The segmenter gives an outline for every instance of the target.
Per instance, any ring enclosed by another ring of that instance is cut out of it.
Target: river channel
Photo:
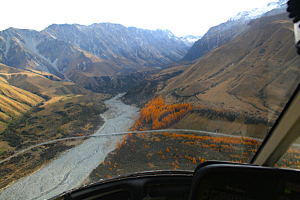
[[[107,154],[115,149],[117,145],[117,142],[121,140],[122,136],[104,136],[102,137],[91,138],[86,140],[80,145],[65,152],[52,162],[45,166],[35,173],[16,182],[1,192],[0,199],[47,199],[66,191],[76,188],[83,184],[87,179],[92,170],[98,166],[103,161]],[[120,94],[108,100],[105,103],[108,108],[106,112],[101,115],[105,122],[94,135],[123,132],[128,130],[138,116],[138,108],[124,104],[119,98],[124,94]]]

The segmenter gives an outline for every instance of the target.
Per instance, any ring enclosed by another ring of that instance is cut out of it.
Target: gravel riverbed
[[[47,199],[64,192],[80,186],[85,182],[92,170],[98,166],[103,161],[107,154],[115,149],[117,145],[117,142],[121,140],[122,136],[102,136],[104,137],[91,138],[86,140],[80,145],[65,152],[56,159],[33,174],[22,179],[16,182],[1,192],[0,199]],[[138,108],[124,104],[119,98],[124,94],[120,94],[105,102],[109,110],[102,115],[101,115],[105,122],[94,135],[123,132],[128,130],[138,116]]]

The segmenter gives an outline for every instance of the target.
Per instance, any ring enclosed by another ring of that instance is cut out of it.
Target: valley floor
[[[114,136],[102,136],[104,137],[91,138],[85,141],[80,145],[64,153],[55,160],[35,173],[14,183],[0,194],[0,199],[42,199],[49,198],[71,189],[78,187],[87,181],[87,179],[92,170],[98,166],[103,161],[107,154],[115,149],[117,145],[117,142],[121,140],[121,136],[116,137]],[[118,98],[122,96],[121,94],[105,102],[109,110],[103,114],[106,120],[102,127],[94,134],[97,135],[115,133],[126,131],[128,130],[138,116],[138,108],[123,104]]]

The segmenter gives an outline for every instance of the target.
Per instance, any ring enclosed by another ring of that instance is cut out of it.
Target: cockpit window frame
[[[300,105],[300,82],[296,89],[283,110],[273,126],[263,142],[254,156],[250,162],[250,164],[273,167],[277,162],[295,141],[300,135],[300,109],[299,111]]]

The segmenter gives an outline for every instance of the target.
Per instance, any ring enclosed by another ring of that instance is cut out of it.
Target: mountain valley
[[[113,94],[128,91],[123,98],[124,102],[142,107],[152,98],[158,95],[164,95],[164,100],[168,103],[190,102],[195,106],[233,111],[242,114],[247,114],[273,122],[283,108],[294,87],[300,76],[295,75],[299,72],[299,59],[291,47],[293,43],[293,29],[292,24],[282,12],[285,7],[279,1],[278,5],[269,5],[278,8],[259,15],[257,20],[249,13],[241,13],[227,22],[211,28],[203,37],[177,37],[168,30],[160,30],[152,31],[108,23],[94,24],[87,26],[75,24],[54,24],[39,32],[33,30],[17,29],[11,28],[0,32],[0,62],[4,64],[1,72],[2,82],[9,85],[32,93],[37,100],[32,103],[25,102],[25,107],[20,104],[18,108],[6,105],[1,112],[1,126],[5,127],[9,120],[13,119],[12,115],[19,116],[40,103],[62,98],[69,95],[94,95],[94,92]],[[282,92],[287,86],[293,88],[287,93]],[[190,41],[199,39],[193,46]]]
[[[169,169],[176,169],[183,166],[189,169],[209,158],[236,158],[235,162],[248,162],[254,154],[282,111],[300,81],[300,58],[294,47],[294,31],[293,24],[285,12],[285,0],[281,0],[276,4],[269,4],[267,9],[240,13],[226,22],[210,28],[203,36],[192,36],[178,37],[168,30],[148,30],[111,23],[97,23],[89,25],[71,24],[53,24],[41,31],[11,28],[0,31],[0,157],[2,161],[15,155],[0,172],[0,188],[5,187],[11,182],[38,170],[63,152],[65,153],[88,140],[93,144],[93,149],[88,144],[79,151],[83,154],[89,152],[90,157],[101,155],[101,162],[95,164],[96,168],[89,177],[95,181],[106,177],[111,171],[115,175],[120,175],[121,158],[126,158],[123,164],[129,169],[138,162],[142,162],[148,170],[158,169],[153,160],[159,160],[161,166],[167,165]],[[139,133],[154,129],[185,129],[174,133]],[[22,151],[35,145],[58,139],[57,143],[46,144],[33,149],[27,154]],[[119,135],[112,143],[109,134],[122,132],[125,128],[133,133]],[[84,162],[72,154],[74,172]],[[196,157],[198,153],[187,155],[197,145],[202,157]],[[15,170],[28,161],[29,165],[20,171]],[[108,146],[110,151],[104,155],[101,149]],[[136,159],[133,164],[124,164],[133,157]],[[183,131],[196,130],[189,136]],[[68,177],[68,167],[64,167],[66,177]],[[232,153],[233,149],[238,150],[237,156]],[[135,155],[141,149],[142,156]],[[216,157],[221,151],[222,157]],[[96,140],[103,142],[100,146]],[[97,133],[100,137],[93,138]],[[67,137],[66,141],[59,140]],[[205,133],[202,139],[201,132]]]
[[[238,36],[190,63],[186,61],[180,63],[175,67],[165,69],[158,73],[162,76],[157,76],[153,75],[146,78],[123,96],[126,103],[133,103],[138,99],[142,102],[147,102],[152,95],[163,95],[167,103],[172,103],[189,102],[196,106],[207,108],[212,111],[217,110],[240,113],[240,115],[250,115],[257,119],[262,118],[268,122],[272,125],[299,82],[299,72],[300,60],[295,51],[292,47],[294,42],[293,30],[293,26],[285,14],[281,14],[273,16],[267,16],[251,21],[248,25],[247,31],[245,31]],[[196,114],[190,120],[190,125],[184,120],[180,127],[195,127],[193,123],[193,118],[198,118],[203,115]],[[223,125],[214,124],[209,130],[227,132]],[[283,88],[290,88],[288,92],[283,92]],[[247,129],[243,130],[243,135],[247,134]],[[238,120],[233,123],[239,124]],[[194,46],[198,46],[196,41]],[[269,130],[266,126],[264,130]],[[210,126],[208,122],[205,123]]]

